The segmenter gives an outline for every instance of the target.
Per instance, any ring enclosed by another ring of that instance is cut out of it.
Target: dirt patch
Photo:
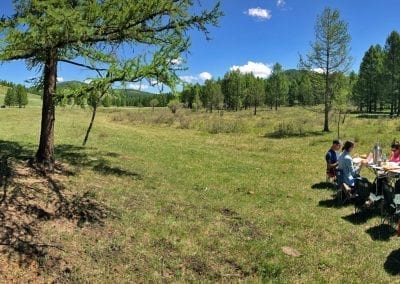
[[[111,210],[96,200],[94,193],[89,191],[79,195],[69,191],[64,185],[71,173],[66,165],[56,164],[54,171],[49,173],[28,163],[9,159],[1,159],[0,168],[0,257],[0,279],[6,281],[29,282],[47,282],[53,280],[52,276],[64,272],[68,268],[68,264],[61,256],[66,252],[57,233],[72,232],[77,227],[89,224],[103,224],[105,218],[112,215]],[[45,234],[43,230],[53,226],[55,234]]]
[[[233,210],[228,208],[223,208],[219,210],[223,217],[223,221],[228,224],[231,229],[231,233],[238,234],[243,237],[247,240],[255,239],[259,239],[263,238],[265,234],[259,228],[254,221],[246,219],[240,215],[240,214]]]
[[[190,256],[186,257],[185,262],[185,267],[186,267],[194,272],[199,275],[204,275],[209,274],[210,270],[211,270],[206,263],[200,256],[194,255],[195,256]]]

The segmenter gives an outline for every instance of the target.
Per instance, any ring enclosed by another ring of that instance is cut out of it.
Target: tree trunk
[[[56,89],[57,67],[57,49],[53,49],[48,51],[46,55],[46,59],[44,69],[44,82],[43,99],[42,114],[41,127],[39,147],[36,156],[37,162],[45,164],[47,163],[52,167],[54,163],[54,133],[55,111],[55,105],[54,98]]]
[[[394,107],[393,101],[391,101],[390,106],[390,116],[392,116],[393,115]]]
[[[89,124],[88,129],[87,129],[85,137],[83,141],[82,145],[85,146],[89,136],[91,130],[93,125],[96,114],[98,102],[96,102],[93,107],[93,110],[91,120]]]
[[[340,139],[340,126],[341,116],[341,112],[340,110],[338,115],[337,130],[337,139]]]
[[[399,97],[395,98],[397,99],[397,116],[399,116],[400,114],[400,98]]]
[[[325,86],[324,107],[324,127],[323,131],[325,132],[329,132],[329,121],[330,101],[331,97],[330,96],[330,83],[329,79],[330,69],[330,48],[329,43],[326,49],[326,63],[324,77],[325,75]]]
[[[325,132],[329,132],[329,102],[328,98],[329,96],[328,91],[329,93],[329,87],[328,76],[326,76],[326,83],[324,99],[324,126],[323,131]]]

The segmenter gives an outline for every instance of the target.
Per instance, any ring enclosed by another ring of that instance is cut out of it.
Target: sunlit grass
[[[95,191],[97,199],[104,202],[116,212],[118,217],[107,219],[104,227],[67,228],[61,221],[58,225],[48,221],[41,232],[62,243],[65,252],[59,253],[71,270],[64,280],[93,282],[212,281],[246,279],[251,281],[274,280],[285,282],[360,282],[391,282],[396,280],[385,267],[389,255],[398,249],[398,241],[395,236],[385,241],[373,239],[368,231],[381,223],[377,216],[360,223],[350,222],[354,210],[352,206],[334,208],[330,189],[312,189],[313,185],[325,181],[325,168],[324,155],[336,133],[322,133],[322,113],[296,108],[284,108],[278,111],[264,110],[254,117],[250,111],[215,113],[193,112],[181,109],[175,117],[165,109],[148,110],[128,109],[123,110],[113,109],[100,110],[86,149],[80,148],[91,111],[65,108],[57,110],[56,127],[56,156],[77,170],[77,174],[68,178],[67,186],[74,192]],[[375,142],[379,140],[387,153],[392,138],[400,136],[398,119],[362,119],[350,114],[341,128],[341,139],[356,139],[356,152],[360,154],[368,153]],[[15,142],[34,153],[39,136],[40,108],[2,109],[0,132],[2,140]],[[288,133],[281,138],[273,135],[280,123],[300,123],[304,133]],[[285,245],[295,249],[302,255],[297,257],[285,255],[282,250]],[[110,168],[121,170],[103,172],[94,167],[100,159]],[[220,124],[214,128],[225,131],[209,131],[212,123]],[[81,154],[81,159],[73,159],[73,153]],[[52,277],[50,271],[42,277]],[[332,130],[336,126],[332,116]]]

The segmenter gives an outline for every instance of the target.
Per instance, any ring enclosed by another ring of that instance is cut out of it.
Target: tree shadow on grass
[[[325,134],[324,132],[320,131],[307,131],[299,133],[283,133],[275,131],[273,132],[267,133],[263,136],[266,138],[278,139],[293,138],[301,138],[315,136],[321,136]]]
[[[57,162],[53,173],[47,173],[34,165],[29,164],[27,160],[33,153],[28,146],[23,146],[15,142],[0,141],[0,252],[7,256],[11,262],[16,260],[21,266],[32,267],[31,263],[37,263],[38,270],[61,269],[63,263],[60,251],[64,251],[62,245],[56,242],[59,236],[52,236],[41,232],[48,223],[57,226],[68,223],[80,227],[87,225],[103,226],[105,218],[116,217],[115,212],[103,203],[96,200],[96,193],[90,190],[82,193],[74,193],[64,186],[68,174],[72,174],[61,164]],[[94,161],[84,153],[80,152],[74,153],[75,148],[68,145],[57,149],[58,154],[75,165],[86,166],[98,171],[109,174],[133,176],[133,173],[116,168],[104,166],[105,160],[101,159]]]
[[[100,153],[99,156],[101,157],[94,157],[87,154],[86,148],[78,146],[73,145],[63,144],[55,147],[55,153],[61,160],[66,162],[71,165],[86,168],[90,168],[94,171],[99,173],[103,175],[126,176],[131,177],[134,179],[142,179],[142,176],[140,174],[117,167],[113,167],[108,160],[104,159],[103,156],[114,157],[118,157],[118,153]]]
[[[372,119],[377,119],[388,118],[392,118],[396,116],[392,115],[391,117],[390,113],[373,113],[369,114],[367,113],[364,113],[357,115],[357,118]]]
[[[400,275],[400,249],[399,249],[392,251],[388,256],[384,264],[384,268],[387,273],[391,275],[398,276]]]
[[[21,160],[27,159],[33,156],[34,152],[28,147],[31,145],[27,145],[23,146],[17,142],[0,140],[0,157],[4,158],[13,157],[16,159]]]
[[[386,224],[379,224],[379,225],[372,227],[366,230],[366,234],[367,233],[371,236],[372,240],[381,241],[389,241],[392,236],[393,238],[395,231],[390,225]]]

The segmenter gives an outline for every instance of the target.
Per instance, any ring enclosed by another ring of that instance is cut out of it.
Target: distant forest
[[[111,106],[122,107],[126,106],[145,107],[156,106],[165,107],[172,100],[178,99],[183,106],[194,109],[204,108],[210,111],[217,109],[236,110],[254,108],[254,114],[259,106],[266,106],[272,109],[277,109],[282,106],[310,106],[322,104],[324,100],[324,70],[284,70],[280,64],[276,63],[273,67],[272,74],[267,78],[259,78],[251,73],[245,75],[238,70],[230,70],[221,78],[206,80],[203,84],[195,83],[185,83],[181,92],[175,95],[171,93],[161,94],[155,94],[131,89],[115,88],[102,98],[101,104],[106,107]],[[349,73],[333,73],[328,75],[332,82],[330,91],[332,97],[330,109],[339,109],[343,112],[347,109],[354,108],[361,112],[373,113],[385,111],[389,111],[391,115],[400,115],[400,34],[394,30],[387,38],[384,46],[378,45],[371,45],[365,53],[359,68],[358,74],[353,71]],[[57,101],[59,105],[77,105],[86,106],[88,102],[88,96],[74,96],[73,90],[85,83],[74,81],[57,83]],[[33,88],[28,88],[27,92],[40,95],[43,91]],[[14,83],[0,80],[0,85],[14,87]]]
[[[137,107],[151,107],[151,101],[155,99],[157,100],[157,106],[164,107],[168,105],[169,101],[175,97],[171,93],[155,94],[138,90],[117,88],[112,90],[112,92],[103,98],[102,105],[106,107],[113,106],[122,107],[126,106],[128,107],[132,106]],[[61,94],[65,94],[68,89],[72,89],[85,83],[77,81],[67,81],[57,83],[57,90],[59,94],[58,105],[74,105],[87,106],[87,99],[83,97],[78,97],[73,95],[67,96]],[[26,88],[27,92],[36,95],[41,96],[42,90],[35,87],[29,87],[31,88]],[[16,84],[4,80],[0,80],[0,85],[11,87],[17,86]]]
[[[232,70],[226,73],[223,78],[207,80],[204,84],[187,84],[180,96],[181,102],[190,107],[204,107],[210,110],[221,109],[235,110],[253,107],[255,112],[258,106],[266,105],[277,110],[280,106],[292,106],[296,105],[307,106],[322,104],[324,100],[325,87],[324,70],[283,70],[281,64],[277,63],[273,67],[272,74],[267,78],[258,78],[252,74],[244,74],[237,70]],[[389,34],[383,47],[378,44],[370,46],[364,55],[360,65],[358,74],[353,71],[349,73],[338,72],[329,74],[330,83],[329,96],[329,108],[344,111],[351,108],[367,113],[388,112],[400,116],[400,35],[396,30]]]

